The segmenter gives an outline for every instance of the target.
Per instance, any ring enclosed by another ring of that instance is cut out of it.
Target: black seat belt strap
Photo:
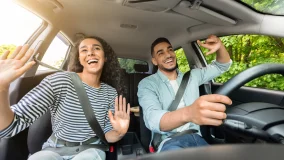
[[[86,92],[82,82],[77,73],[72,72],[68,72],[71,77],[73,83],[78,96],[80,102],[87,120],[92,129],[95,133],[100,139],[104,144],[108,145],[108,143],[105,137],[105,135],[102,129],[95,116],[94,112],[92,108]]]
[[[172,111],[176,110],[184,94],[185,90],[187,86],[190,75],[190,71],[189,71],[185,73],[183,77],[182,81],[179,87],[174,100],[171,104],[168,110],[171,111]]]

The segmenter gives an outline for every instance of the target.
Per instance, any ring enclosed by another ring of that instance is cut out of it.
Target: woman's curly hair
[[[79,58],[79,46],[82,41],[86,39],[94,39],[100,42],[103,48],[104,53],[107,61],[104,64],[102,74],[100,80],[105,83],[115,88],[117,91],[119,95],[124,95],[126,94],[125,85],[122,77],[123,73],[118,61],[118,59],[113,49],[112,48],[106,41],[99,37],[95,36],[88,36],[90,37],[85,37],[77,41],[75,45],[72,50],[68,67],[68,70],[74,72],[79,73],[83,71],[83,67],[80,63]]]

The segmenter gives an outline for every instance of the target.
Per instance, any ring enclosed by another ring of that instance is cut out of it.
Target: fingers
[[[221,120],[226,119],[227,115],[225,114],[227,113],[214,111],[208,110],[204,110],[203,112],[203,116],[207,118]]]
[[[205,48],[209,47],[208,46],[208,44],[204,43],[203,43],[199,40],[197,40],[197,43],[201,46]]]
[[[113,123],[114,119],[113,115],[111,111],[111,110],[108,111],[108,115],[111,123],[112,121]]]
[[[122,97],[120,94],[119,99],[119,103],[118,107],[119,105],[118,111],[124,110],[123,109],[123,108],[122,104],[123,106]]]
[[[7,59],[8,55],[9,55],[10,51],[6,51],[1,55],[0,60],[4,60]]]
[[[217,43],[219,41],[218,38],[210,38],[206,39],[206,42],[204,43]]]
[[[116,97],[115,102],[115,113],[119,113],[120,111],[125,114],[126,113],[128,115],[130,115],[130,106],[129,102],[127,105],[126,101],[126,97],[125,99],[121,94],[119,97]]]
[[[203,125],[209,125],[216,126],[220,126],[223,122],[224,121],[216,119],[204,118],[203,123]]]
[[[123,100],[122,104],[123,102],[122,107],[123,105],[122,110],[124,112],[126,112],[126,100],[123,96]]]
[[[115,113],[119,112],[118,111],[118,97],[116,97],[115,100]]]
[[[27,63],[23,66],[24,67],[19,68],[18,72],[18,76],[22,75],[24,73],[30,69],[35,63],[36,62],[32,61]]]
[[[230,105],[232,104],[232,100],[228,97],[223,95],[216,94],[213,94],[209,95],[201,96],[200,99],[210,102],[216,102],[225,104]]]
[[[26,54],[21,54],[20,56],[20,54],[14,59],[18,58],[21,58],[22,63],[26,63],[30,58],[33,54],[35,52],[33,51],[35,50],[31,49],[26,52],[24,53]]]
[[[25,44],[27,45],[24,45],[20,51],[16,56],[14,59],[18,60],[22,58],[27,52],[29,48],[29,45]]]
[[[127,114],[129,117],[130,113],[130,104],[128,102],[127,107]]]
[[[225,112],[226,108],[227,107],[223,104],[213,102],[203,101],[204,102],[200,102],[200,105],[199,103],[201,109],[205,109],[219,112]]]
[[[209,55],[216,52],[218,50],[216,49],[211,49],[210,51],[205,54],[208,55]]]
[[[21,47],[22,46],[18,46],[15,50],[8,58],[9,59],[13,59],[19,54],[27,53],[25,52],[29,49],[29,45],[27,44],[23,46]]]

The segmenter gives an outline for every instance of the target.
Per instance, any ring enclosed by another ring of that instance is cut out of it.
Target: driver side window
[[[284,64],[284,38],[274,37],[275,36],[255,35],[233,35],[221,37],[221,39],[226,48],[229,53],[233,63],[229,71],[214,79],[215,83],[224,83],[234,76],[243,71],[247,69],[256,65],[267,63],[277,63]],[[268,74],[253,80],[244,86],[252,87],[284,91],[284,77],[279,74]],[[214,54],[207,56],[204,54],[208,51],[202,47],[200,47],[206,60],[208,64],[217,57]]]

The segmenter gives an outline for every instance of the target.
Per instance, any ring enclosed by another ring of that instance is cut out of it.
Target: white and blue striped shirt
[[[95,136],[95,134],[89,125],[86,119],[70,76],[65,72],[61,72],[50,75],[43,79],[41,83],[24,96],[19,102],[11,107],[12,110],[15,114],[14,121],[5,129],[0,132],[0,138],[7,137],[11,137],[28,127],[47,111],[49,109],[51,114],[52,128],[53,132],[56,136],[58,138],[71,142],[82,142],[87,140],[90,138]],[[101,83],[100,88],[94,88],[84,83],[83,83],[96,117],[98,121],[105,133],[113,129],[108,116],[108,110],[110,109],[114,112],[114,104],[117,93],[114,88],[104,83]]]

